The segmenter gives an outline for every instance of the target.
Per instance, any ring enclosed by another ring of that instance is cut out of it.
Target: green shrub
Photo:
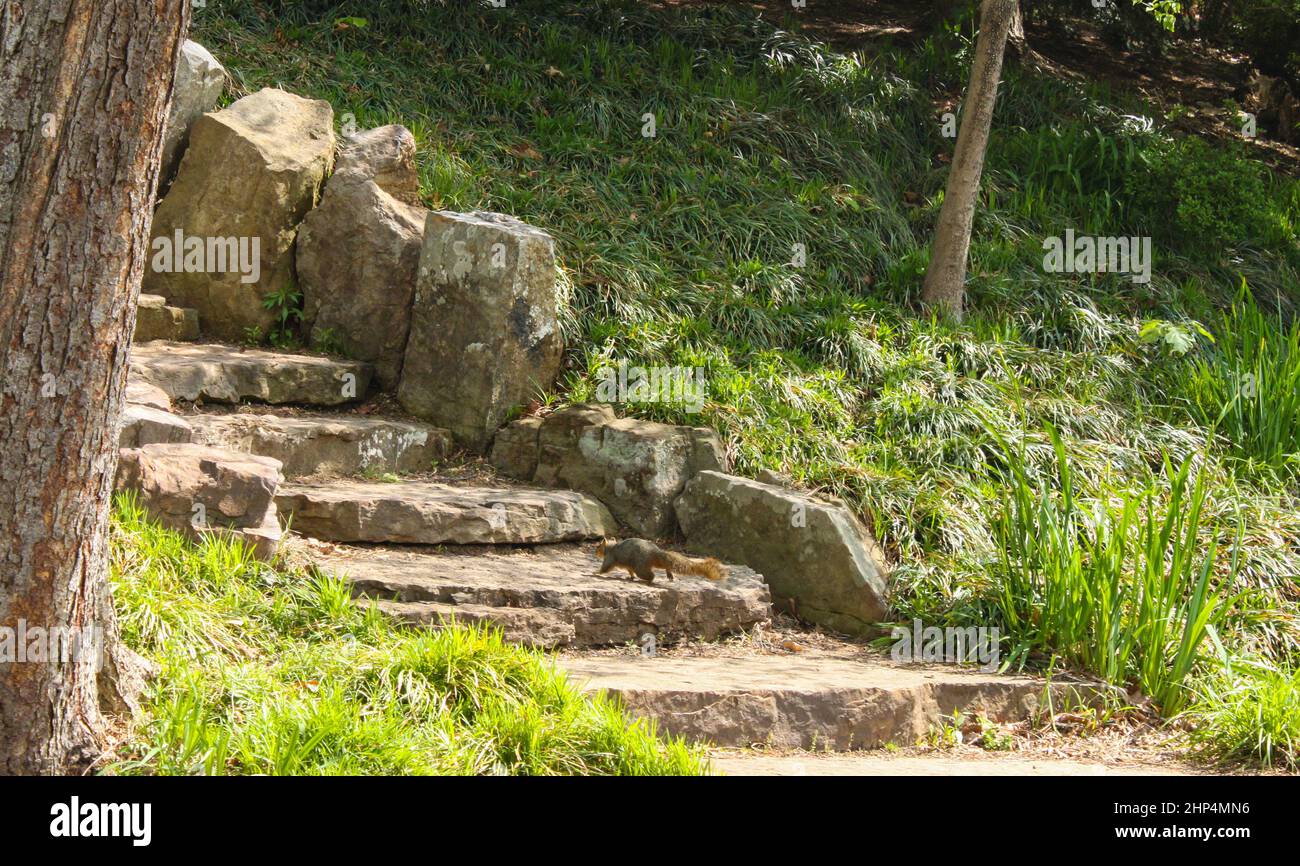
[[[1130,173],[1126,186],[1129,217],[1159,241],[1192,254],[1219,256],[1223,247],[1243,244],[1269,234],[1269,196],[1261,166],[1231,151],[1221,151],[1193,136],[1174,140],[1164,140],[1144,153],[1145,170]]]

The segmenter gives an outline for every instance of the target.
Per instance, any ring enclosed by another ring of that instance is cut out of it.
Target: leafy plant
[[[343,345],[339,335],[334,328],[313,329],[312,344],[314,350],[323,354],[332,355],[344,355]]]
[[[1192,357],[1183,383],[1194,417],[1222,434],[1233,454],[1246,465],[1248,471],[1293,475],[1300,466],[1300,321],[1286,325],[1279,316],[1265,315],[1243,283],[1239,299],[1222,319],[1214,347]]]
[[[281,348],[291,347],[297,343],[296,328],[302,317],[302,293],[290,283],[280,289],[266,293],[262,302],[263,308],[274,313],[274,322],[266,335],[271,345]]]
[[[1140,688],[1167,715],[1177,714],[1188,702],[1187,679],[1210,646],[1222,652],[1217,632],[1235,603],[1221,588],[1231,586],[1236,567],[1235,555],[1226,575],[1215,575],[1219,547],[1214,539],[1204,545],[1198,540],[1207,486],[1203,473],[1192,474],[1192,460],[1184,460],[1180,467],[1165,465],[1164,490],[1152,479],[1136,491],[1106,486],[1095,499],[1085,500],[1078,489],[1060,436],[1049,428],[1056,468],[1047,485],[1034,484],[1022,450],[1000,442],[1010,484],[993,522],[999,557],[992,590],[994,607],[1007,634],[1012,664],[1034,652],[1049,655],[1111,682]]]

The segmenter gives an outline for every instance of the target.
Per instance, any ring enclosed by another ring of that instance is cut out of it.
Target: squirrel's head
[[[597,556],[604,556],[606,549],[609,544],[613,543],[614,539],[601,538],[596,545],[595,552]]]

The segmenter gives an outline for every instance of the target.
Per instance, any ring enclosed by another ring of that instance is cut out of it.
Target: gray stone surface
[[[182,45],[174,84],[172,101],[164,133],[162,161],[159,178],[161,187],[165,189],[174,176],[188,143],[190,127],[203,114],[215,108],[224,88],[227,76],[225,69],[204,47],[191,40],[185,40]]]
[[[195,441],[232,450],[268,456],[281,461],[286,479],[315,475],[355,475],[367,472],[413,473],[430,471],[434,461],[446,455],[451,445],[449,432],[429,425],[352,415],[293,415],[241,414],[204,414],[189,416]]]
[[[332,165],[334,148],[333,113],[328,102],[307,99],[268,87],[243,98],[222,110],[199,117],[190,128],[190,143],[175,180],[154,214],[150,254],[141,291],[166,297],[174,305],[197,309],[203,333],[222,339],[243,341],[252,327],[268,334],[275,316],[262,305],[266,294],[293,285],[293,245],[299,223],[317,202],[322,182]],[[251,265],[252,239],[257,237],[260,248],[257,271],[241,271],[229,250],[224,263],[207,254],[208,239],[244,239]],[[202,267],[192,271],[166,269],[164,251],[174,250],[177,231],[184,240],[197,238],[205,246]]]
[[[636,641],[651,633],[662,643],[687,638],[710,640],[769,621],[769,594],[760,576],[745,567],[729,565],[729,576],[720,582],[689,576],[647,584],[595,573],[600,563],[590,546],[549,545],[535,548],[437,552],[417,552],[406,549],[361,549],[341,547],[313,557],[321,567],[349,576],[358,595],[391,601],[388,611],[410,622],[435,624],[452,611],[469,621],[489,621],[502,626],[510,640],[536,646],[596,646]]]
[[[505,473],[542,486],[564,487],[585,492],[599,498],[621,522],[639,534],[654,538],[672,535],[677,525],[673,502],[696,472],[724,468],[726,456],[716,434],[706,428],[696,428],[617,417],[610,405],[585,404],[565,408],[542,419],[524,417],[499,431],[491,449],[492,464]]]
[[[407,544],[535,544],[595,538],[614,534],[617,525],[606,508],[594,499],[575,492],[519,488],[461,487],[427,481],[369,482],[342,480],[329,482],[284,484],[277,500],[285,516],[292,515],[292,529],[309,536],[339,542],[385,542]]]
[[[390,391],[398,386],[407,340],[427,210],[419,206],[414,137],[404,127],[393,125],[363,132],[347,141],[319,205],[308,214],[300,227],[296,250],[296,265],[304,300],[304,324],[316,344],[332,340],[347,356],[374,363],[379,387]]]
[[[887,615],[888,574],[885,559],[867,530],[845,507],[781,487],[708,470],[693,477],[675,504],[677,516],[690,548],[745,563],[764,574],[777,605],[806,620],[851,634],[870,634]]]
[[[560,369],[563,347],[557,319],[556,270],[553,239],[543,231],[505,215],[480,212],[470,213],[432,212],[427,216],[415,298],[398,396],[405,410],[451,431],[458,445],[481,453],[513,407],[524,404],[552,384]]]
[[[334,360],[319,356],[246,349],[218,344],[196,344],[156,341],[134,346],[131,355],[131,371],[138,379],[160,388],[172,399],[232,403],[248,400],[277,404],[287,403],[332,406],[351,402],[365,395],[370,383],[372,368],[364,362]]]
[[[159,295],[140,294],[138,303],[136,324],[133,339],[136,343],[157,340],[184,341],[195,341],[199,335],[199,326],[197,310],[171,306]]]
[[[845,751],[895,745],[911,746],[934,726],[951,722],[953,711],[982,715],[997,723],[1029,719],[1043,704],[1049,688],[1045,681],[1027,677],[987,674],[955,668],[901,666],[868,657],[854,658],[756,654],[732,657],[567,656],[561,659],[561,667],[589,690],[618,696],[633,715],[657,721],[660,731],[720,746]],[[1097,685],[1054,682],[1050,687],[1054,706],[1099,705],[1103,689]]]
[[[193,432],[189,424],[179,416],[152,406],[128,402],[123,409],[122,424],[119,435],[119,448],[137,448],[149,444],[172,443],[184,443],[192,441]]]
[[[281,535],[274,498],[281,477],[279,462],[269,458],[237,453],[195,444],[152,444],[137,448],[128,448],[120,452],[115,484],[118,490],[136,490],[150,515],[166,526],[196,538],[210,532],[230,533],[251,545],[258,556],[269,559],[276,551]]]

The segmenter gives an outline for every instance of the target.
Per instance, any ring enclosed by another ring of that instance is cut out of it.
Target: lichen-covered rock
[[[601,500],[621,523],[642,536],[663,537],[672,534],[677,526],[673,502],[697,471],[725,469],[725,455],[719,439],[711,430],[617,417],[607,404],[586,404],[569,407],[541,419],[524,418],[498,431],[491,453],[491,460],[500,471],[542,486],[564,487],[588,493]]]
[[[334,344],[347,356],[374,363],[377,383],[388,391],[398,386],[407,340],[427,210],[419,206],[414,137],[404,127],[393,125],[363,132],[346,142],[318,207],[308,213],[298,232],[296,264],[304,301],[304,323],[316,344]]]
[[[262,305],[266,294],[293,285],[293,245],[298,224],[318,200],[321,185],[332,163],[334,148],[333,115],[329,103],[267,88],[241,99],[221,111],[202,115],[191,127],[189,145],[174,182],[154,215],[150,255],[141,291],[164,296],[175,305],[197,309],[204,333],[232,341],[244,340],[252,327],[267,333],[274,323],[274,313]]]
[[[191,40],[185,40],[182,46],[174,84],[172,101],[165,128],[160,176],[160,187],[165,188],[174,175],[187,145],[191,126],[201,116],[215,107],[222,94],[227,76],[225,69],[203,46]]]
[[[450,430],[458,445],[480,453],[511,410],[552,384],[560,369],[563,347],[557,319],[556,268],[553,239],[544,232],[508,216],[481,212],[468,213],[432,212],[427,216],[415,298],[398,396],[406,411]]]
[[[232,452],[195,444],[152,444],[120,452],[115,484],[118,490],[137,490],[141,503],[152,517],[164,525],[197,539],[209,532],[228,533],[250,544],[258,556],[268,558],[274,554],[281,536],[274,496],[281,480],[280,463],[274,459]]]
[[[804,619],[847,633],[870,634],[887,615],[887,569],[884,556],[867,530],[846,507],[788,489],[719,472],[705,471],[692,478],[676,502],[676,515],[689,546],[709,554],[741,562],[762,573],[771,588],[775,604]]]

